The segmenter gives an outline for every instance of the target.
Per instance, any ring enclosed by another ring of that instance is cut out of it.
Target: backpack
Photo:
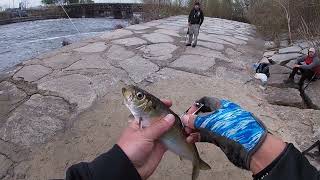
[[[256,71],[256,73],[261,73],[265,74],[268,78],[270,77],[269,66],[269,64],[265,63],[260,63],[257,68]]]

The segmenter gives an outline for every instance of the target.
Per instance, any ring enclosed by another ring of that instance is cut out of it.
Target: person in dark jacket
[[[302,75],[300,79],[298,84],[300,88],[303,86],[305,80],[307,79],[311,80],[314,76],[315,74],[320,75],[320,60],[317,55],[316,52],[315,48],[310,48],[307,55],[300,58],[299,58],[294,66],[293,70],[288,79],[288,80],[285,81],[285,83],[290,84],[294,83],[294,78],[296,74],[300,71]]]
[[[200,3],[198,2],[196,2],[193,9],[191,11],[189,15],[188,21],[188,25],[189,41],[187,45],[185,46],[191,46],[192,44],[192,47],[196,47],[199,33],[200,27],[202,24],[204,20],[204,16],[203,12],[200,7]],[[193,41],[193,45],[192,43]]]
[[[196,102],[204,105],[200,110],[205,114],[193,115],[197,108],[197,105],[192,105],[187,114],[181,119],[186,127],[186,132],[188,136],[185,140],[190,143],[201,142],[211,143],[221,148],[231,162],[238,167],[249,170],[253,173],[254,180],[316,180],[320,179],[320,174],[294,146],[269,133],[263,123],[251,113],[242,109],[239,105],[227,100],[221,100],[209,97],[204,97]],[[141,130],[136,122],[131,123],[129,127],[125,130],[115,146],[106,153],[101,155],[91,162],[87,163],[83,162],[74,165],[67,169],[66,180],[102,180],[106,179],[115,180],[144,180],[151,176],[157,167],[166,149],[157,139],[172,127],[175,120],[172,115],[168,115],[149,127]],[[164,101],[168,106],[172,105],[171,101]]]

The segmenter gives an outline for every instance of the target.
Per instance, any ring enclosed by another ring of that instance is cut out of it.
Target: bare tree
[[[292,40],[291,22],[290,6],[290,0],[275,0],[276,4],[277,2],[283,10],[284,11],[287,22],[288,33],[289,43],[290,44],[292,44],[293,41]]]

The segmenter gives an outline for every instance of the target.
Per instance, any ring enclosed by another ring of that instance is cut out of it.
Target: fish
[[[178,115],[176,114],[169,108],[159,99],[153,95],[142,89],[136,86],[130,85],[122,88],[122,93],[124,98],[124,102],[136,120],[139,120],[139,125],[143,128],[150,126],[154,122],[159,120],[169,114],[173,114],[175,118],[175,122],[172,128],[160,137],[160,142],[166,146],[168,150],[178,155],[180,158],[190,160],[193,166],[192,173],[192,180],[196,180],[198,178],[200,170],[208,170],[212,168],[200,158],[196,145],[186,142],[186,138],[187,136],[183,128],[183,125]]]

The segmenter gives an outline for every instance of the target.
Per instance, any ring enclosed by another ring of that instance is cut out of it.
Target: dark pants
[[[294,76],[298,73],[296,72],[300,71],[302,75],[300,80],[299,81],[299,86],[302,87],[304,83],[304,82],[306,79],[311,80],[315,73],[311,70],[306,69],[302,69],[297,67],[296,68],[295,67],[289,77],[290,79],[294,79]]]

